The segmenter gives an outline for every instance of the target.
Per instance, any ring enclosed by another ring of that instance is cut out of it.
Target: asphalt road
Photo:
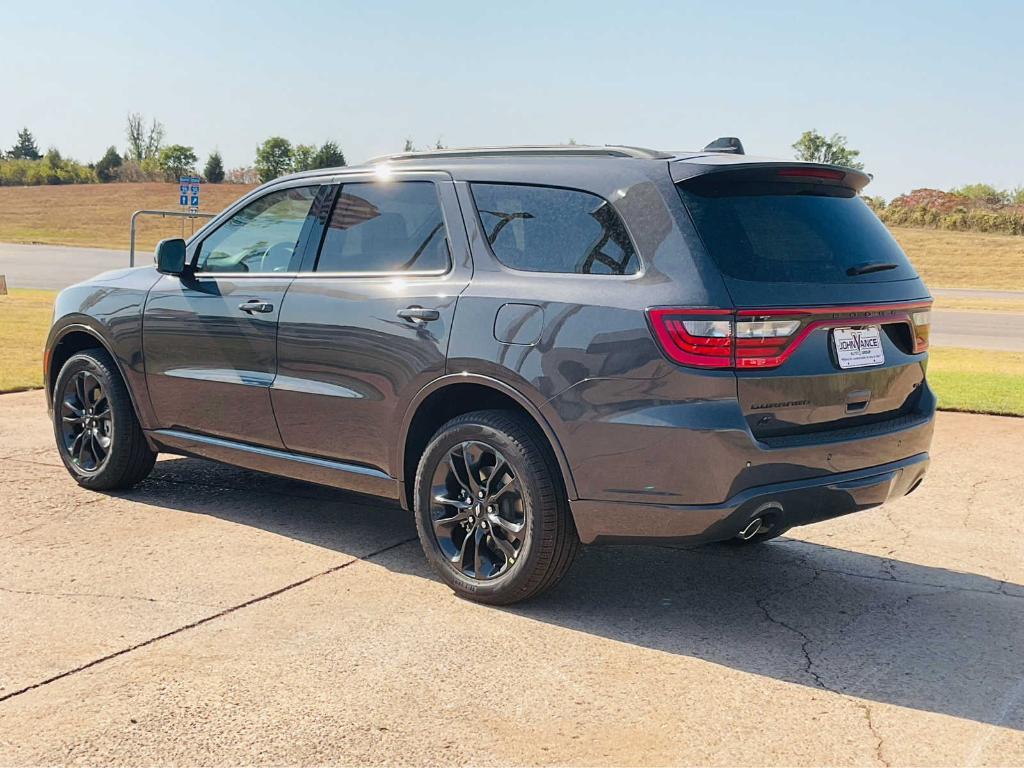
[[[167,458],[135,491],[113,494],[87,492],[70,481],[55,454],[40,392],[0,396],[0,760],[0,764],[185,764],[682,765],[1024,765],[1024,478],[1024,421],[1005,418],[940,413],[930,475],[917,493],[881,508],[802,529],[759,549],[653,547],[586,548],[562,586],[530,604],[501,610],[459,601],[426,569],[409,516],[390,503],[189,459]]]
[[[101,272],[127,266],[129,261],[128,252],[84,248],[7,244],[0,243],[0,274],[6,274],[9,287],[59,289],[89,278]],[[1024,313],[949,311],[934,311],[932,341],[937,346],[956,346],[983,349],[1024,351]],[[932,292],[938,296],[1013,299],[1024,300],[1024,291],[999,291],[956,289],[937,289]],[[152,255],[150,251],[140,251],[136,256],[137,265],[151,263]]]

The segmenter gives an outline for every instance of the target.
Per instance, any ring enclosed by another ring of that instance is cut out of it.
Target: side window
[[[317,186],[284,189],[272,192],[254,201],[235,214],[202,241],[196,266],[197,271],[223,273],[267,273],[296,271],[301,254],[295,253],[299,238],[317,192]]]
[[[444,271],[449,267],[449,256],[446,230],[435,185],[428,181],[383,181],[343,184],[330,217],[316,267],[317,272],[352,272]]]
[[[598,196],[572,189],[504,184],[472,184],[471,188],[484,232],[495,256],[504,265],[518,270],[563,273],[627,275],[638,273],[638,259],[620,217],[608,202]]]

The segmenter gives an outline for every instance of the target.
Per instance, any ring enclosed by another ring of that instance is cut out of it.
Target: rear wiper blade
[[[847,269],[847,275],[852,276],[861,275],[898,268],[898,264],[894,263],[878,262],[866,263],[853,266]]]

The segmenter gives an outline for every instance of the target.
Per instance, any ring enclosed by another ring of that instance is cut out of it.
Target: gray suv
[[[243,197],[188,240],[163,240],[153,266],[110,272],[60,293],[45,355],[45,379],[60,458],[80,485],[97,490],[129,487],[148,476],[158,451],[195,456],[393,499],[414,513],[424,553],[458,595],[502,605],[537,595],[563,577],[581,543],[767,541],[794,527],[878,505],[916,489],[927,468],[935,400],[925,378],[931,297],[889,233],[858,196],[870,177],[844,167],[749,158],[736,140],[721,140],[698,152],[663,152],[627,147],[522,147],[394,155],[357,167],[308,172],[274,180]]]

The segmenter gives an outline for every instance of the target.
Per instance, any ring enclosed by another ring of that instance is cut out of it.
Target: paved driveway
[[[1024,499],[1024,420],[940,413],[931,475],[916,494],[879,509],[791,532],[791,536],[756,550],[661,547],[587,549],[558,589],[527,605],[500,610],[459,601],[426,570],[409,517],[390,503],[189,459],[163,459],[147,482],[131,492],[108,495],[79,490],[57,464],[40,392],[0,396],[0,594],[0,763],[237,764],[288,763],[862,765],[1024,765]]]

